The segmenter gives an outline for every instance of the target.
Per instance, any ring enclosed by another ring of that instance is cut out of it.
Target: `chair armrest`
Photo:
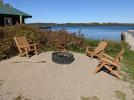
[[[105,58],[106,57],[111,60],[114,60],[114,58],[106,54],[101,55]]]
[[[96,54],[98,54],[102,53],[103,55],[105,51],[103,50],[101,50],[101,51]]]
[[[38,44],[29,44],[29,47],[36,46]]]
[[[20,46],[20,48],[27,48],[29,46]]]
[[[120,67],[120,65],[109,60],[102,58],[101,57],[101,62],[106,62],[108,64],[115,65],[113,66]]]

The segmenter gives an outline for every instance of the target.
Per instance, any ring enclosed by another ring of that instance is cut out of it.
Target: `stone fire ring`
[[[74,60],[73,54],[72,54],[68,52],[56,52],[52,53],[52,61],[59,64],[69,64],[73,62]]]

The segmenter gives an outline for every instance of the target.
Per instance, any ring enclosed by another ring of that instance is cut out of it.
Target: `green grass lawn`
[[[108,45],[106,49],[106,52],[104,52],[113,57],[114,57],[119,53],[122,48],[125,48],[125,54],[123,56],[123,60],[122,58],[121,62],[122,65],[121,70],[127,73],[126,74],[124,77],[125,80],[133,80],[134,82],[134,51],[131,51],[127,43],[119,41],[108,41]],[[88,45],[89,42],[89,45],[97,46],[99,42],[98,40],[88,40],[86,41]]]
[[[127,50],[125,54],[124,55],[124,59],[123,57],[122,64],[124,65],[122,69],[124,71],[129,75],[129,79],[130,77],[133,81],[134,79],[134,51]]]
[[[126,72],[126,76],[125,74],[124,79],[127,78],[128,81],[130,79],[134,81],[134,51],[131,51],[128,44],[124,42],[120,41],[108,41],[108,45],[105,51],[105,53],[113,57],[114,57],[119,53],[122,48],[125,48],[125,54],[123,56],[123,60],[122,58],[121,63],[122,65],[121,70]],[[93,40],[85,39],[86,44],[88,44],[90,46],[97,46],[100,41],[98,40]]]

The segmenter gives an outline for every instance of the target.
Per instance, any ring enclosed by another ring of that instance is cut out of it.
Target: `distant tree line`
[[[90,23],[64,23],[60,24],[56,23],[29,23],[29,25],[40,26],[125,26],[123,25],[130,26],[134,26],[134,23],[130,24],[132,23],[113,23],[109,22],[105,23],[104,21],[104,23],[92,22]]]

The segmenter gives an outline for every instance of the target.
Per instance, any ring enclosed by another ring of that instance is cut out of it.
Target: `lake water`
[[[85,36],[83,37],[94,39],[101,39],[116,40],[120,40],[121,34],[121,32],[124,32],[130,30],[134,30],[134,26],[55,26],[51,28],[53,29],[51,30],[59,30],[64,29],[70,32],[74,32],[78,33],[80,30],[80,34],[81,33]]]

